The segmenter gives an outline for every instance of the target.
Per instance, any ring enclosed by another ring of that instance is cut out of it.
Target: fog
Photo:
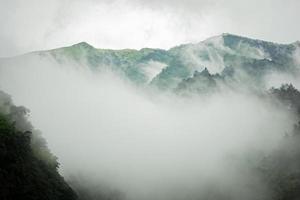
[[[144,47],[169,48],[182,43],[198,42],[214,35],[218,35],[225,32],[282,43],[289,43],[299,40],[300,28],[296,25],[300,16],[299,12],[300,2],[296,0],[253,0],[249,1],[231,0],[155,0],[149,1],[141,0],[44,0],[0,0],[0,20],[1,26],[0,39],[1,43],[0,50],[0,57],[11,56],[39,49],[49,49],[61,46],[66,46],[83,41],[93,44],[100,48],[132,48],[139,49]]]
[[[267,75],[265,78],[266,87],[270,88],[271,87],[279,87],[283,84],[288,83],[292,84],[293,86],[299,90],[300,88],[299,69],[299,68],[297,69],[293,73],[285,72],[279,72],[274,71],[268,74]],[[299,66],[300,64],[300,48],[298,47],[296,47],[296,49],[292,55],[294,64]]]
[[[108,188],[119,191],[128,199],[139,200],[195,199],[204,195],[212,188],[216,188],[217,193],[229,195],[234,199],[269,199],[270,192],[256,174],[255,169],[261,159],[276,147],[284,135],[291,130],[295,120],[293,115],[274,99],[255,95],[247,92],[224,91],[207,96],[181,97],[171,93],[163,93],[141,86],[137,86],[109,71],[92,71],[84,66],[71,64],[61,66],[49,59],[42,59],[30,56],[25,56],[18,59],[2,61],[0,65],[0,89],[12,95],[15,104],[25,106],[31,110],[30,119],[34,126],[42,131],[52,152],[59,158],[61,172],[67,179],[78,178],[83,186],[90,187]]]

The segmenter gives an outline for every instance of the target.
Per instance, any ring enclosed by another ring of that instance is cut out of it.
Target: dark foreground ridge
[[[58,163],[55,158],[47,148],[45,140],[40,135],[31,125],[26,118],[26,114],[27,110],[23,107],[17,107],[12,104],[10,97],[6,94],[0,91],[0,174],[0,200],[73,200],[78,199],[76,195],[58,172]]]

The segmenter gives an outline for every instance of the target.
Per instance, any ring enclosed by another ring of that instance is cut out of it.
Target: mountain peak
[[[206,77],[211,75],[207,68],[205,67],[201,72],[197,71],[194,72],[194,77],[199,76],[206,76]]]
[[[72,46],[72,47],[87,48],[95,48],[93,46],[84,41],[73,45]]]
[[[258,41],[255,39],[244,36],[237,35],[229,33],[222,33],[220,37],[221,37],[225,40],[234,40],[241,41],[241,40],[245,41],[249,40],[248,41],[250,40],[253,41]]]
[[[225,40],[234,40],[238,41],[246,39],[250,39],[249,38],[233,34],[227,33],[222,33],[222,34],[211,37],[199,43],[205,42],[203,43],[212,43]]]
[[[219,36],[224,37],[233,37],[244,38],[242,36],[229,33],[223,33]]]
[[[300,46],[300,41],[298,40],[293,43],[293,44],[297,46]]]
[[[260,40],[244,36],[236,35],[237,34],[226,33],[222,33],[222,34],[211,37],[203,41],[206,42],[211,42],[215,41],[224,40],[226,42],[237,42],[241,41],[254,42],[261,42],[272,43],[274,42],[263,41],[265,40]]]

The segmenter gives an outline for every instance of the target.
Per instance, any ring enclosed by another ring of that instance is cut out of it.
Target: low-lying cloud
[[[59,158],[62,173],[66,176],[84,176],[87,185],[98,183],[122,192],[129,199],[143,200],[152,199],[194,199],[205,195],[211,188],[215,188],[220,194],[229,194],[234,199],[254,199],[253,197],[264,199],[269,199],[269,190],[261,181],[257,175],[253,172],[259,159],[275,148],[285,133],[290,131],[294,122],[293,115],[270,99],[248,94],[235,93],[226,91],[208,96],[201,96],[189,98],[179,97],[173,94],[162,94],[137,87],[110,72],[91,72],[87,68],[70,66],[62,66],[46,59],[30,59],[29,55],[28,60],[10,61],[2,62],[0,66],[0,89],[12,95],[16,104],[28,107],[31,111],[30,119],[36,128],[40,129],[48,142],[51,150]]]

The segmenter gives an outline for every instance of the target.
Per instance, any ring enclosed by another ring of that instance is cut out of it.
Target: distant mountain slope
[[[140,85],[148,84],[152,86],[167,90],[177,88],[180,83],[184,80],[192,77],[195,71],[201,71],[206,67],[211,74],[218,73],[225,77],[232,76],[234,80],[246,83],[250,82],[259,84],[267,73],[272,72],[278,72],[294,74],[299,73],[300,65],[300,60],[295,58],[300,56],[300,43],[296,42],[291,44],[280,44],[247,38],[230,34],[222,34],[222,35],[210,38],[204,41],[194,44],[186,44],[175,47],[168,50],[144,48],[140,50],[126,49],[120,50],[98,49],[84,42],[76,44],[71,46],[45,51],[34,52],[27,55],[52,58],[59,63],[67,63],[83,65],[92,70],[111,70],[132,81]]]
[[[167,51],[159,49],[154,49],[146,48],[139,50],[128,49],[120,50],[97,49],[90,45],[84,42],[82,42],[71,46],[52,50],[48,51],[38,52],[39,55],[46,56],[50,56],[54,58],[60,63],[72,62],[79,63],[89,66],[93,70],[102,69],[106,69],[115,71],[120,73],[136,83],[146,83],[152,80],[153,77],[160,73],[161,69],[167,65],[172,58],[169,55]]]
[[[285,45],[246,38],[229,34],[223,34],[223,35],[211,38],[196,44],[187,44],[172,48],[168,51],[174,58],[174,63],[163,70],[153,81],[154,83],[167,88],[175,88],[184,79],[191,77],[195,71],[201,71],[206,67],[211,74],[219,73],[226,76],[235,74],[237,80],[247,78],[261,79],[267,72],[274,71],[294,73],[299,71],[300,63],[295,62],[295,54],[298,53],[300,47],[299,43],[294,43]]]

